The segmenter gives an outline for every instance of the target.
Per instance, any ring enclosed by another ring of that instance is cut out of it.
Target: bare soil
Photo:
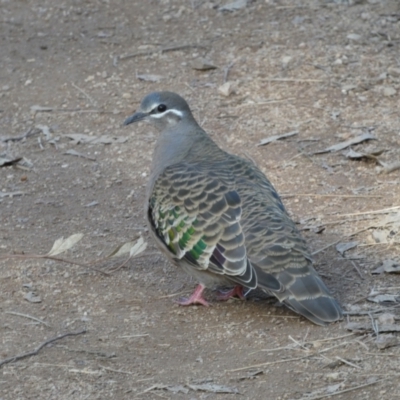
[[[33,350],[49,339],[68,333],[87,332],[58,339],[34,355],[0,366],[0,399],[220,399],[227,398],[260,399],[390,399],[400,398],[400,347],[379,348],[376,340],[384,338],[382,308],[397,328],[400,275],[371,273],[386,260],[399,261],[400,226],[386,221],[399,215],[399,211],[367,214],[372,211],[400,206],[400,169],[389,170],[400,161],[400,3],[396,0],[286,0],[248,1],[246,6],[230,13],[218,9],[229,1],[175,0],[128,1],[120,0],[0,0],[0,158],[9,162],[0,167],[0,361]],[[179,307],[173,300],[191,292],[196,283],[165,260],[147,234],[143,211],[144,191],[157,132],[145,125],[122,127],[123,120],[134,111],[143,95],[160,89],[178,92],[188,100],[197,119],[219,144],[230,151],[253,159],[264,171],[280,193],[315,255],[316,267],[347,312],[344,322],[318,328],[260,293],[251,293],[247,301],[218,302],[210,291],[213,307]],[[84,238],[60,257],[74,262],[67,263],[28,255],[48,253],[56,239],[83,232]],[[106,255],[119,245],[141,237],[149,244],[145,252],[125,263],[125,257],[103,260]],[[324,149],[367,132],[377,138],[352,146],[352,150],[370,155],[357,160],[346,157],[349,149],[315,154]],[[295,131],[296,135],[258,147],[260,139]],[[218,68],[210,70],[195,70],[192,64],[202,56]],[[113,143],[71,141],[71,134],[81,134]],[[366,323],[367,330],[358,334],[347,329],[348,322]],[[335,243],[359,242],[341,256]],[[227,80],[235,91],[226,97],[217,89]],[[392,300],[378,303],[369,301],[378,294],[392,295]],[[94,267],[107,275],[84,265],[100,260]],[[28,132],[24,139],[13,140]],[[398,333],[391,339],[396,345]]]

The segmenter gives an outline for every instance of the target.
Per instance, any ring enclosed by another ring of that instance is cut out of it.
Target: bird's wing
[[[257,277],[247,257],[244,236],[240,222],[242,210],[241,200],[237,192],[231,189],[212,174],[203,171],[198,166],[185,163],[180,163],[169,167],[156,179],[149,200],[148,217],[152,228],[165,248],[176,261],[183,260],[198,270],[207,270],[213,273],[227,276],[231,281],[254,289],[257,285]]]

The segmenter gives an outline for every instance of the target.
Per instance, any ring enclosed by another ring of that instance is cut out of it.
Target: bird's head
[[[144,121],[149,122],[161,131],[165,129],[170,128],[176,125],[180,122],[186,119],[193,119],[193,117],[187,102],[180,96],[175,93],[166,91],[160,92],[153,92],[144,97],[138,110],[124,121],[124,125],[128,125],[135,122]]]

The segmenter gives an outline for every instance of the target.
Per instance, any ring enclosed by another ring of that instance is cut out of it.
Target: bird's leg
[[[191,296],[187,298],[183,298],[175,301],[180,305],[185,306],[186,306],[194,304],[200,304],[204,306],[210,306],[211,304],[206,301],[203,296],[203,292],[205,288],[205,286],[201,284],[199,284]]]
[[[232,297],[237,296],[239,299],[244,300],[245,300],[245,295],[243,292],[243,287],[239,285],[236,285],[234,288],[227,291],[219,291],[219,296],[218,294],[217,299],[221,301],[225,301]]]

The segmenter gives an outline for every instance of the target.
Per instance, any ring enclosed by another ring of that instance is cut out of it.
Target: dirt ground
[[[77,333],[54,341],[33,355],[0,365],[0,399],[226,399],[400,399],[399,324],[400,276],[389,271],[399,269],[400,213],[400,128],[400,5],[398,0],[276,0],[237,2],[238,10],[220,9],[230,1],[174,0],[127,1],[121,0],[0,0],[0,300],[0,361],[33,351],[48,340],[67,333]],[[260,293],[251,293],[247,301],[216,302],[215,293],[209,292],[213,307],[179,307],[173,300],[191,293],[196,283],[165,260],[147,234],[143,210],[144,192],[157,133],[147,125],[121,126],[145,94],[161,88],[178,92],[187,99],[200,123],[224,149],[254,159],[277,188],[315,255],[316,268],[346,311],[345,321],[326,327],[317,327]],[[85,235],[74,247],[56,257],[71,260],[72,264],[36,256],[48,253],[56,239],[80,233]],[[117,246],[143,236],[148,248],[135,258],[104,258]],[[297,133],[264,146],[256,146],[263,139],[292,132]],[[361,143],[317,153],[354,138]],[[202,57],[217,69],[198,70]],[[225,81],[232,91],[228,97],[220,92]],[[373,135],[375,140],[363,140],[362,135]]]

